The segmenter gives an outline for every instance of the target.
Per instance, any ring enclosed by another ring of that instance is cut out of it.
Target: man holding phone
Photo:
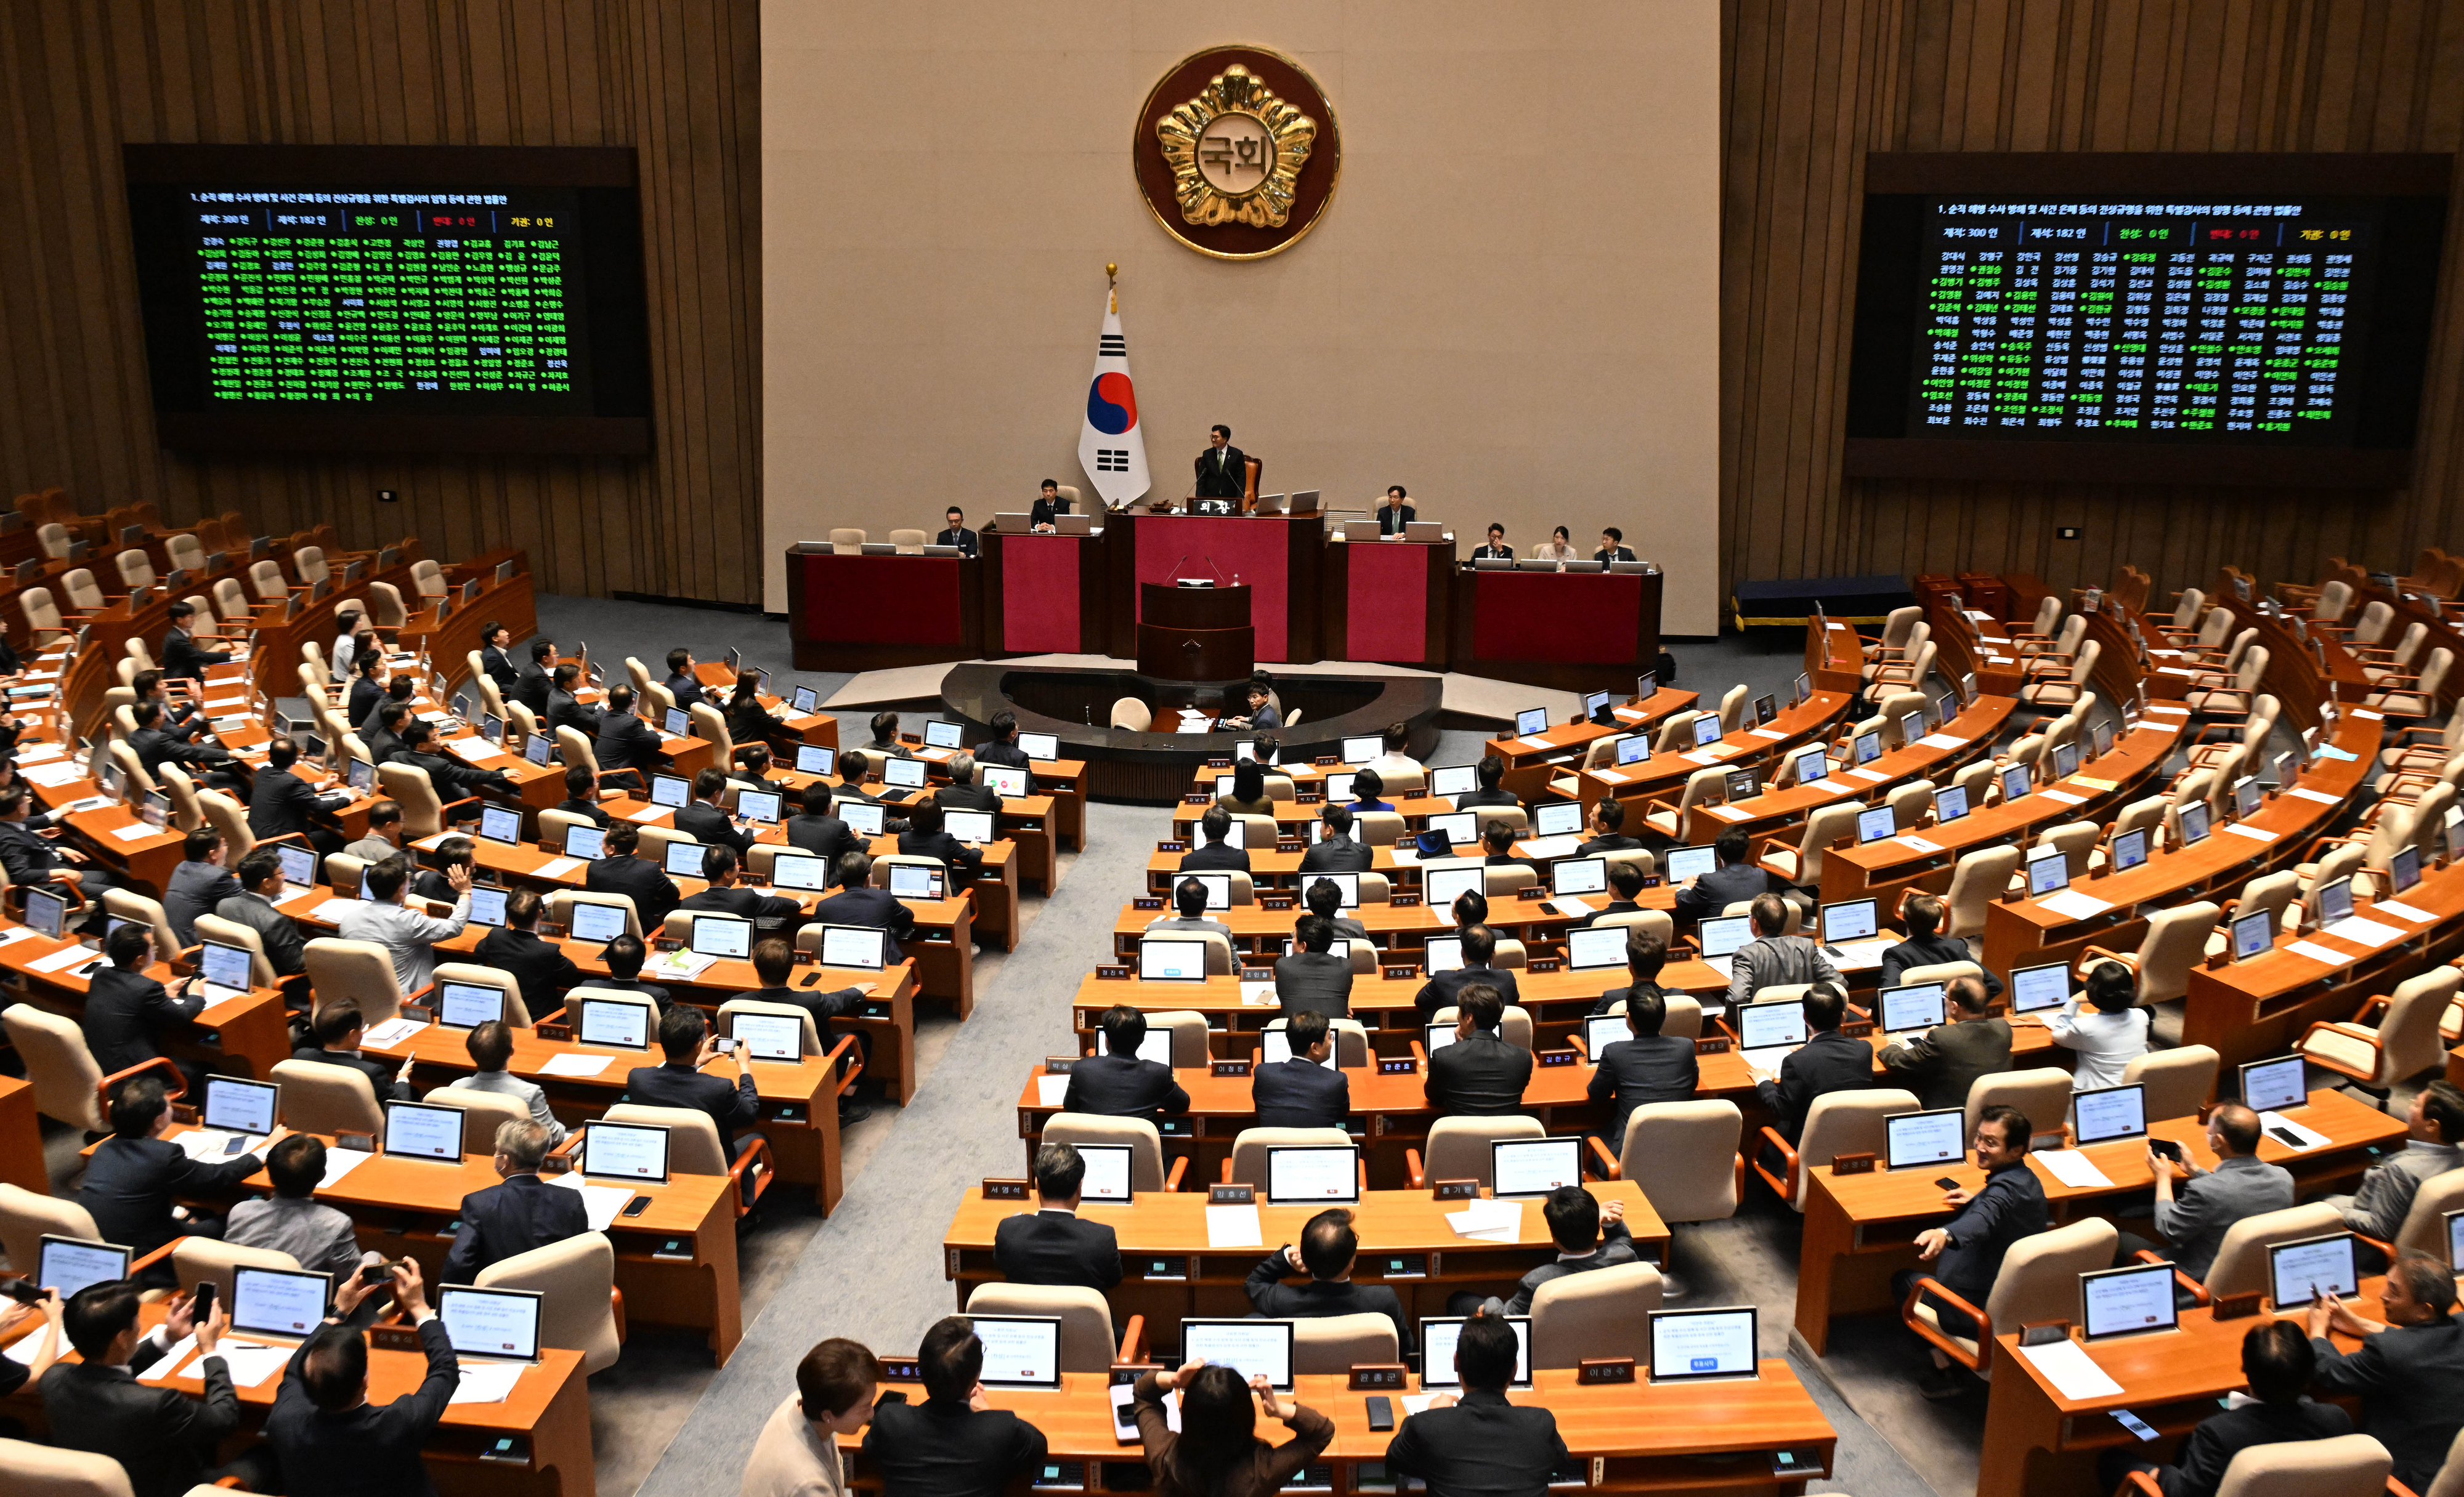
[[[705,1073],[702,1068],[718,1053],[701,1009],[679,1003],[659,1019],[658,1040],[666,1060],[661,1066],[633,1068],[627,1075],[627,1096],[646,1105],[687,1108],[708,1114],[717,1128],[723,1147],[731,1161],[764,1141],[762,1135],[748,1128],[759,1119],[759,1100],[750,1069],[749,1054],[740,1047],[733,1047],[734,1081]],[[749,1170],[743,1180],[744,1198],[750,1203],[757,1183]]]
[[[208,1295],[211,1283],[172,1301],[163,1324],[143,1336],[139,1332],[140,1287],[131,1280],[90,1284],[69,1299],[62,1316],[63,1330],[79,1359],[55,1363],[41,1375],[39,1388],[54,1444],[109,1457],[120,1464],[136,1497],[171,1497],[228,1476],[238,1476],[252,1490],[269,1490],[274,1470],[261,1453],[252,1451],[226,1467],[209,1468],[214,1448],[238,1427],[242,1409],[217,1342],[228,1327],[227,1312]],[[173,1345],[193,1333],[201,1356],[195,1371],[205,1386],[202,1399],[158,1383],[141,1383],[137,1376],[160,1362]]]
[[[2237,1221],[2293,1205],[2296,1186],[2289,1172],[2255,1157],[2261,1132],[2257,1115],[2245,1105],[2225,1102],[2212,1110],[2206,1131],[2207,1146],[2219,1161],[2212,1172],[2189,1163],[2178,1144],[2152,1137],[2148,1141],[2148,1161],[2154,1177],[2153,1217],[2157,1229],[2172,1248],[2168,1256],[2179,1272],[2203,1283],[2227,1232]],[[2127,1232],[2122,1234],[2115,1264],[2126,1267],[2142,1249],[2164,1252],[2164,1247]],[[2193,1296],[2176,1285],[2177,1304],[2196,1303]]]
[[[1903,1304],[1921,1282],[1928,1278],[1970,1305],[1985,1304],[2010,1247],[2022,1238],[2048,1229],[2049,1215],[2041,1182],[2025,1162],[2034,1129],[2027,1117],[2014,1108],[1997,1104],[1984,1108],[1972,1140],[1974,1163],[1988,1176],[1982,1188],[1947,1187],[1943,1203],[1958,1212],[1945,1226],[1928,1228],[1915,1236],[1921,1262],[1932,1269],[1903,1269],[1893,1278],[1893,1300]],[[1925,1398],[1939,1401],[1956,1398],[1967,1388],[1959,1371],[1941,1351],[1930,1348],[1935,1370],[1917,1385]],[[1950,1335],[1974,1336],[1981,1331],[1971,1314],[1926,1291],[1923,1302],[1934,1312],[1940,1329]]]

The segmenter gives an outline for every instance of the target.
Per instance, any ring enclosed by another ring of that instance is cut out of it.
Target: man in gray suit
[[[259,846],[241,859],[236,875],[242,891],[221,900],[212,911],[220,918],[246,925],[257,932],[268,961],[279,977],[293,977],[304,972],[304,940],[296,922],[275,908],[275,901],[282,896],[284,885],[279,857],[272,847]]]
[[[1751,1001],[1758,988],[1773,986],[1840,982],[1839,976],[1811,938],[1782,934],[1797,922],[1793,906],[1778,895],[1767,893],[1754,897],[1749,911],[1756,937],[1731,955],[1727,1001],[1732,1008]]]
[[[2225,1103],[2213,1109],[2207,1126],[2207,1143],[2220,1161],[2214,1171],[2202,1170],[2185,1161],[2171,1163],[2150,1147],[2147,1158],[2154,1177],[2154,1220],[2158,1230],[2171,1246],[2170,1259],[2181,1273],[2203,1283],[2228,1230],[2240,1220],[2293,1205],[2296,1184],[2288,1170],[2256,1159],[2261,1127],[2256,1113],[2239,1103]],[[2161,1246],[2124,1232],[2115,1262],[2126,1266],[2141,1249],[2164,1250]],[[2189,1291],[2177,1290],[2177,1301],[2189,1302]]]
[[[1147,926],[1147,933],[1158,936],[1209,932],[1221,935],[1238,950],[1230,925],[1205,918],[1207,900],[1205,885],[1192,878],[1183,878],[1174,889],[1173,900],[1177,916],[1159,919]]]
[[[2384,1293],[2385,1325],[2358,1316],[2330,1291],[2309,1309],[2307,1328],[2319,1363],[2313,1387],[2320,1395],[2359,1395],[2362,1401],[2361,1432],[2379,1440],[2393,1457],[2393,1479],[2417,1491],[2429,1491],[2464,1421],[2464,1324],[2455,1317],[2456,1289],[2450,1265],[2428,1254],[2407,1253],[2390,1268]],[[2357,1350],[2347,1355],[2326,1337],[2330,1328],[2361,1340]]]
[[[227,850],[221,835],[209,827],[202,826],[187,834],[182,861],[174,868],[162,900],[165,918],[178,941],[185,946],[196,944],[193,923],[197,915],[213,911],[223,900],[240,894],[241,885],[225,865]]]
[[[1274,963],[1275,989],[1282,1015],[1287,1020],[1300,1011],[1315,1011],[1332,1017],[1348,1017],[1353,973],[1349,956],[1335,956],[1330,949],[1334,937],[1332,922],[1324,916],[1313,913],[1302,915],[1296,924],[1295,939],[1302,949]]]
[[[1954,978],[1946,989],[1951,1020],[1910,1042],[1896,1042],[1885,1048],[1880,1058],[1894,1078],[1904,1078],[1928,1109],[1965,1106],[1972,1084],[1980,1076],[2011,1070],[2012,1030],[2007,1020],[1991,1015],[1983,985],[1973,977]]]

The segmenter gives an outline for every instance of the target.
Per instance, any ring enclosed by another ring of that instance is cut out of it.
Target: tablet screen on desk
[[[647,1049],[653,1009],[649,1004],[635,1001],[582,997],[577,1000],[580,1009],[577,1037],[583,1044],[639,1050]]]
[[[888,888],[892,897],[903,900],[936,900],[944,898],[944,869],[938,864],[929,865],[904,862],[888,864]]]
[[[41,1239],[35,1278],[38,1286],[55,1291],[64,1302],[91,1284],[114,1282],[127,1277],[133,1254],[129,1248],[102,1243],[45,1234]]]
[[[930,748],[952,749],[961,747],[962,731],[960,724],[947,720],[928,720],[924,726],[924,743]]]
[[[2209,803],[2200,800],[2184,803],[2179,810],[2179,823],[2183,845],[2187,847],[2203,841],[2210,835],[2211,814]]]
[[[436,1314],[445,1326],[450,1342],[458,1356],[490,1359],[533,1362],[539,1360],[539,1319],[542,1295],[539,1291],[480,1289],[469,1286],[448,1285],[439,1289]]]
[[[2110,846],[2110,858],[2112,869],[2115,873],[2124,872],[2144,864],[2147,859],[2147,832],[2144,827],[2115,835]]]
[[[251,989],[253,974],[253,954],[248,947],[208,940],[200,944],[199,971],[209,988],[221,989],[226,996],[243,995]]]
[[[1345,738],[1341,740],[1339,757],[1342,763],[1357,766],[1370,764],[1381,755],[1381,739],[1375,735]]]
[[[1309,1204],[1358,1202],[1358,1151],[1351,1145],[1292,1145],[1267,1148],[1267,1200],[1270,1204]]]
[[[738,792],[737,811],[738,816],[747,822],[775,823],[780,819],[781,797],[779,792],[743,789]]]
[[[1694,744],[1697,748],[1705,748],[1719,742],[1723,736],[1721,721],[1716,713],[1704,713],[1695,718],[1692,725]],[[1879,749],[1879,737],[1875,744]]]
[[[2299,1054],[2262,1061],[2243,1063],[2239,1068],[2241,1097],[2245,1105],[2258,1112],[2280,1111],[2304,1105],[2307,1097],[2304,1060]]]
[[[2001,772],[2000,781],[2002,795],[2006,802],[2022,798],[2031,792],[2031,774],[2030,766],[2018,763],[2008,768]]]
[[[2444,1220],[2451,1269],[2455,1272],[2464,1273],[2464,1209],[2444,1213]]]
[[[2351,878],[2346,875],[2319,886],[2316,899],[2317,908],[2316,925],[2323,926],[2350,918],[2354,908]]]
[[[1827,751],[1818,746],[1799,752],[1794,759],[1794,776],[1799,785],[1810,785],[1827,778],[1829,771]]]
[[[1150,1028],[1140,1039],[1135,1052],[1138,1059],[1171,1067],[1174,1061],[1174,1031],[1167,1028]],[[1110,1052],[1109,1039],[1106,1050]]]
[[[804,1020],[797,1015],[738,1012],[730,1015],[730,1031],[743,1046],[752,1058],[792,1063],[802,1058]]]
[[[1182,1361],[1197,1361],[1232,1368],[1244,1382],[1252,1377],[1264,1376],[1276,1391],[1288,1391],[1292,1388],[1294,1327],[1290,1321],[1242,1319],[1209,1320],[1184,1319]]]
[[[2135,1083],[2078,1092],[2074,1097],[2075,1135],[2079,1147],[2114,1139],[2145,1136],[2145,1123],[2144,1087]]]
[[[1201,940],[1188,940],[1149,938],[1139,942],[1139,977],[1140,981],[1204,982],[1206,975],[1206,948],[1209,944]]]
[[[301,1340],[314,1334],[326,1315],[331,1286],[329,1274],[252,1267],[234,1267],[228,1299],[231,1332]]]
[[[583,860],[597,860],[605,857],[605,830],[594,825],[573,825],[566,828],[562,848],[563,856]]]
[[[1572,1137],[1493,1140],[1493,1199],[1544,1196],[1561,1186],[1581,1184],[1580,1139]]]
[[[1427,870],[1424,877],[1425,906],[1441,920],[1450,924],[1455,922],[1453,908],[1456,900],[1466,892],[1485,893],[1485,875],[1482,867],[1475,866],[1467,868]]]
[[[1887,1167],[1893,1169],[1928,1167],[1959,1162],[1965,1158],[1966,1131],[1964,1107],[1896,1115],[1885,1119]]]
[[[621,906],[576,900],[569,906],[568,914],[570,934],[575,940],[605,944],[627,933],[629,911]]]
[[[581,1169],[586,1175],[665,1183],[669,1178],[670,1131],[665,1125],[625,1124],[598,1121],[586,1126]]]
[[[1074,1144],[1085,1166],[1080,1194],[1087,1201],[1128,1203],[1133,1199],[1131,1145]]]
[[[1205,908],[1210,911],[1228,910],[1231,906],[1231,876],[1228,872],[1222,873],[1194,872],[1177,875],[1176,882],[1182,879],[1194,879],[1205,889],[1207,898]]]
[[[527,762],[535,766],[544,767],[551,762],[555,747],[551,739],[539,734],[532,733],[527,738],[524,748],[524,757]]]
[[[1355,873],[1315,873],[1309,876],[1309,889],[1312,890],[1321,882],[1331,882],[1338,892],[1337,908],[1343,910],[1356,909],[1359,905],[1359,875]]]
[[[2113,1336],[2173,1329],[2177,1324],[2172,1266],[2167,1263],[2089,1271],[2080,1273],[2081,1323],[2084,1339],[2092,1342]]]
[[[2324,1290],[2348,1299],[2360,1292],[2353,1232],[2341,1232],[2273,1245],[2269,1248],[2271,1300],[2277,1311],[2311,1303]]]
[[[1432,1023],[1424,1027],[1424,1052],[1433,1056],[1440,1050],[1458,1042],[1458,1026],[1454,1023]]]
[[[1475,814],[1471,813],[1455,813],[1430,815],[1427,819],[1427,830],[1443,833],[1452,846],[1468,846],[1478,841],[1480,836]]]
[[[1895,813],[1887,806],[1866,808],[1858,814],[1856,825],[1856,841],[1860,846],[1890,837],[1896,834]]]
[[[471,891],[472,902],[471,922],[499,928],[505,924],[505,907],[509,891],[501,887],[474,884]]]
[[[1881,1027],[1886,1033],[1902,1033],[1929,1029],[1942,1024],[1945,1018],[1945,991],[1941,983],[1923,983],[1881,989],[1878,996]]]
[[[994,789],[997,794],[1004,798],[1019,798],[1028,794],[1028,774],[1024,768],[979,765],[978,783]]]
[[[317,856],[313,849],[286,843],[275,846],[285,885],[303,888],[315,884],[318,863]]]
[[[823,965],[878,970],[886,965],[888,931],[876,926],[823,925],[820,941],[819,961]]]
[[[1465,1319],[1462,1317],[1425,1317],[1419,1322],[1424,1372],[1420,1380],[1423,1390],[1456,1390],[1462,1386],[1456,1364],[1456,1345]],[[1507,1322],[1516,1334],[1518,1346],[1516,1365],[1509,1387],[1521,1389],[1532,1387],[1529,1353],[1530,1316],[1506,1316]]]
[[[796,748],[795,768],[799,772],[814,775],[830,775],[835,773],[836,748],[828,746],[801,744]]]
[[[1429,793],[1434,796],[1450,798],[1470,792],[1478,788],[1476,765],[1435,767],[1429,771]]]
[[[1353,774],[1350,772],[1330,772],[1323,777],[1325,803],[1330,804],[1345,804],[1353,800]]]
[[[1561,859],[1551,865],[1551,892],[1560,895],[1580,895],[1603,892],[1606,888],[1606,858],[1595,857]]]
[[[1020,732],[1016,738],[1017,747],[1034,762],[1052,762],[1058,759],[1058,740],[1056,734],[1045,733]]]
[[[1545,733],[1549,727],[1548,714],[1545,705],[1517,710],[1515,721],[1516,734],[1526,736]],[[1374,751],[1370,757],[1375,757]]]
[[[1579,803],[1568,801],[1543,804],[1532,813],[1533,835],[1544,837],[1575,835],[1583,829],[1583,813]]]
[[[1287,1028],[1279,1020],[1262,1032],[1262,1053],[1265,1064],[1279,1064],[1295,1057],[1289,1042]],[[1318,1064],[1324,1069],[1339,1070],[1339,1043],[1330,1045],[1328,1056]]]
[[[1809,1035],[1801,1002],[1793,999],[1745,1004],[1733,1011],[1740,1031],[1739,1048],[1749,1052],[1804,1045]]]
[[[1714,849],[1706,845],[1673,849],[1667,854],[1665,864],[1667,879],[1673,884],[1683,883],[1686,879],[1710,874],[1717,868]]]
[[[927,765],[920,759],[894,756],[884,759],[881,766],[883,782],[891,786],[906,789],[920,789],[925,785],[927,778]]]
[[[29,887],[24,892],[25,923],[40,934],[55,940],[63,939],[66,898],[43,889]]]
[[[1618,739],[1615,752],[1617,765],[1621,769],[1649,760],[1651,754],[1651,743],[1648,737],[1642,734],[1633,734]]]
[[[2069,883],[2069,872],[2066,853],[2058,848],[2050,848],[2031,856],[2027,864],[2027,886],[2031,898],[2046,896],[2066,889]]]
[[[828,859],[820,857],[781,854],[773,860],[771,879],[775,887],[806,892],[820,892],[828,888]]]
[[[1625,964],[1627,944],[1632,929],[1622,925],[1573,928],[1567,933],[1568,965],[1573,970],[1590,970],[1620,966]]]
[[[1060,1316],[969,1315],[969,1325],[983,1346],[982,1367],[979,1379],[985,1387],[1057,1389],[1061,1384]]]
[[[1463,966],[1462,938],[1454,936],[1430,937],[1424,944],[1424,973],[1432,977],[1441,972],[1455,970]]]
[[[2077,771],[2079,765],[2079,748],[2076,743],[2065,743],[2055,747],[2052,755],[2053,777],[2057,780],[2067,778]]]
[[[1936,823],[1939,825],[1965,818],[1970,812],[1969,790],[1963,786],[1948,786],[1941,789],[1936,794]]]
[[[791,698],[792,711],[800,716],[817,712],[819,705],[818,692],[813,688],[800,685],[794,688]]]
[[[521,838],[521,816],[518,811],[509,808],[490,806],[481,810],[479,838],[506,845],[519,844]]]
[[[1757,1373],[1757,1311],[1749,1306],[1681,1311],[1659,1311],[1650,1313],[1650,1380],[1655,1383],[1720,1378],[1753,1378]]]
[[[489,985],[445,981],[440,983],[440,996],[436,1014],[438,1023],[448,1028],[472,1029],[485,1023],[501,1021],[504,1016],[504,995],[501,988]]]
[[[279,1085],[209,1075],[205,1080],[202,1118],[205,1127],[249,1136],[271,1135],[278,1117]]]
[[[703,876],[703,859],[706,850],[705,846],[697,842],[672,841],[666,844],[663,856],[663,871],[671,878],[699,878]]]
[[[717,916],[698,916],[692,921],[691,946],[694,954],[731,960],[748,960],[754,926],[752,922],[733,917]]]
[[[2234,961],[2247,961],[2272,951],[2277,921],[2276,911],[2261,909],[2233,919],[2231,922],[2231,939]]]
[[[462,1158],[465,1116],[459,1108],[398,1101],[385,1102],[383,1151],[385,1157],[459,1163]]]
[[[1595,1065],[1609,1044],[1625,1041],[1634,1037],[1625,1013],[1587,1016],[1585,1023],[1585,1046],[1590,1058]]]
[[[945,831],[962,842],[981,845],[995,841],[993,812],[953,810],[945,813],[944,819]],[[1233,829],[1236,834],[1242,829],[1237,821]]]
[[[669,707],[663,713],[663,723],[666,733],[678,738],[692,736],[692,726],[689,713],[682,708]]]
[[[1727,957],[1753,939],[1750,915],[1705,919],[1698,924],[1698,935],[1703,956],[1706,959]]]
[[[2409,845],[2398,850],[2390,856],[2387,867],[2392,893],[2401,895],[2415,886],[2421,880],[2419,845]]]
[[[2071,990],[2069,971],[2066,964],[2050,964],[2041,965],[2013,969],[2011,974],[2010,989],[2014,1013],[2026,1013],[2057,1008],[2068,1001]]]
[[[1611,694],[1606,691],[1595,691],[1583,694],[1580,705],[1580,715],[1588,720],[1608,705]]]
[[[1878,900],[1869,898],[1827,903],[1819,908],[1819,922],[1823,944],[1831,944],[1864,940],[1878,933]]]

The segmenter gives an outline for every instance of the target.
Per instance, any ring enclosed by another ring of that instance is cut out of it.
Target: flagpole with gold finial
[[[1118,268],[1116,263],[1107,263],[1106,270],[1108,280],[1108,305],[1111,312],[1117,314],[1117,273]]]

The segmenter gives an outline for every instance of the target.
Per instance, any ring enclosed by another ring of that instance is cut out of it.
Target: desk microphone
[[[1216,564],[1210,554],[1206,559],[1210,567],[1215,572],[1218,583],[1224,583],[1224,575],[1220,566]]]
[[[1177,584],[1180,566],[1187,560],[1187,553],[1183,554],[1174,565],[1169,574],[1170,577]]]

